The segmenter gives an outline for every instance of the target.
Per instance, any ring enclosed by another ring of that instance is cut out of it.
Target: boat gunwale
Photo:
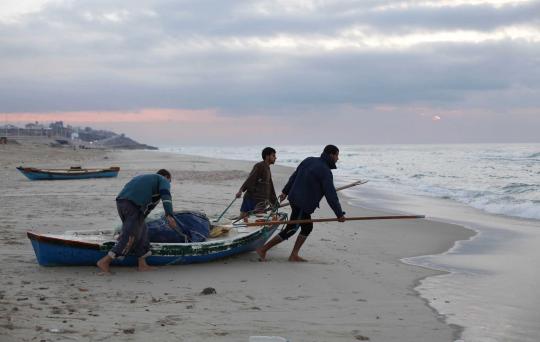
[[[44,169],[29,167],[18,166],[17,169],[22,172],[26,174],[27,173],[34,173],[56,175],[80,175],[96,173],[116,172],[120,172],[120,167],[114,166],[107,168],[78,169]]]
[[[101,249],[101,244],[81,241],[71,240],[54,237],[28,231],[27,236],[30,240],[34,240],[39,242],[50,243],[60,245],[64,245],[76,247],[81,247],[93,249],[97,249],[97,250]]]
[[[149,242],[153,249],[154,248],[158,249],[170,247],[182,247],[201,248],[219,246],[224,246],[236,243],[250,238],[254,235],[262,233],[266,229],[270,229],[277,225],[265,225],[260,228],[241,236],[216,240],[209,240],[201,242],[177,243]],[[41,234],[30,231],[27,231],[27,237],[31,240],[35,240],[40,242],[56,244],[57,245],[64,245],[76,247],[96,249],[101,249],[108,243],[112,243],[117,242],[113,239],[100,243],[94,243],[81,241]],[[280,213],[281,217],[282,216],[287,214]]]
[[[152,247],[193,247],[198,248],[198,246],[205,247],[209,247],[228,244],[237,242],[258,233],[272,226],[264,226],[247,234],[230,238],[219,239],[203,241],[203,242],[176,243],[172,242],[150,242]],[[77,240],[69,239],[68,237],[64,238],[41,234],[28,231],[27,235],[30,240],[36,240],[42,242],[51,243],[61,245],[67,245],[85,247],[90,247],[100,249],[106,244],[117,242],[113,239],[97,243],[93,243]]]

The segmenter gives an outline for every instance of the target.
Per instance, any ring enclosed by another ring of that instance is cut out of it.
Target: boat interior
[[[110,241],[115,241],[117,236],[118,231],[114,229],[103,229],[101,230],[77,230],[69,231],[59,234],[40,234],[40,235],[53,238],[99,244]],[[213,226],[213,229],[219,228],[224,233],[214,237],[210,237],[200,244],[231,240],[254,233],[266,227],[265,225],[257,226],[245,226],[242,221],[234,223],[229,221],[230,222],[224,222]],[[262,219],[260,215],[256,216],[250,217],[249,222],[263,222],[269,218]],[[283,213],[279,213],[278,216],[281,220],[287,219],[287,214]]]

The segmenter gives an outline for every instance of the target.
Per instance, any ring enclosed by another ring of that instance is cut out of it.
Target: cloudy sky
[[[540,0],[348,0],[279,0],[241,1],[205,0],[91,0],[1,0],[0,5],[0,123],[62,120],[66,123],[110,129],[127,134],[143,142],[161,145],[272,144],[328,144],[503,142],[540,142]]]

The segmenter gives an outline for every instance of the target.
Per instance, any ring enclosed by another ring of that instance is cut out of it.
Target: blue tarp
[[[149,221],[147,222],[148,232],[150,242],[175,243],[202,242],[208,238],[211,226],[209,219],[203,213],[191,211],[181,211],[174,214],[177,224],[177,228],[172,230],[164,216],[158,219]]]

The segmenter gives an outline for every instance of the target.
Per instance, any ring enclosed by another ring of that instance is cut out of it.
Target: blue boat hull
[[[59,180],[80,179],[103,178],[109,178],[118,176],[119,170],[113,170],[77,173],[48,172],[32,171],[24,170],[23,168],[17,168],[21,173],[25,175],[28,179],[33,180]]]
[[[147,258],[148,265],[165,265],[186,264],[207,262],[255,250],[263,245],[272,235],[279,226],[266,226],[259,230],[236,239],[211,241],[199,243],[171,243],[167,244],[151,243],[152,255]],[[84,242],[66,239],[54,238],[29,232],[27,234],[32,244],[39,264],[43,266],[74,266],[95,265],[97,261],[107,254],[114,244],[114,240],[101,244]],[[131,254],[122,259],[115,259],[112,265],[131,266],[137,265],[137,258]]]
[[[88,249],[69,246],[61,246],[49,243],[39,242],[32,239],[32,244],[39,264],[43,266],[95,266],[98,260],[99,260],[108,253],[105,251]],[[225,250],[210,254],[202,255],[188,255],[178,256],[172,255],[168,256],[160,255],[153,255],[147,258],[147,263],[152,266],[199,263],[208,262],[243,253],[253,251],[257,248],[263,245],[266,239],[251,244]],[[137,258],[134,256],[128,256],[121,260],[117,259],[112,262],[112,265],[127,266],[133,266],[137,265]]]

